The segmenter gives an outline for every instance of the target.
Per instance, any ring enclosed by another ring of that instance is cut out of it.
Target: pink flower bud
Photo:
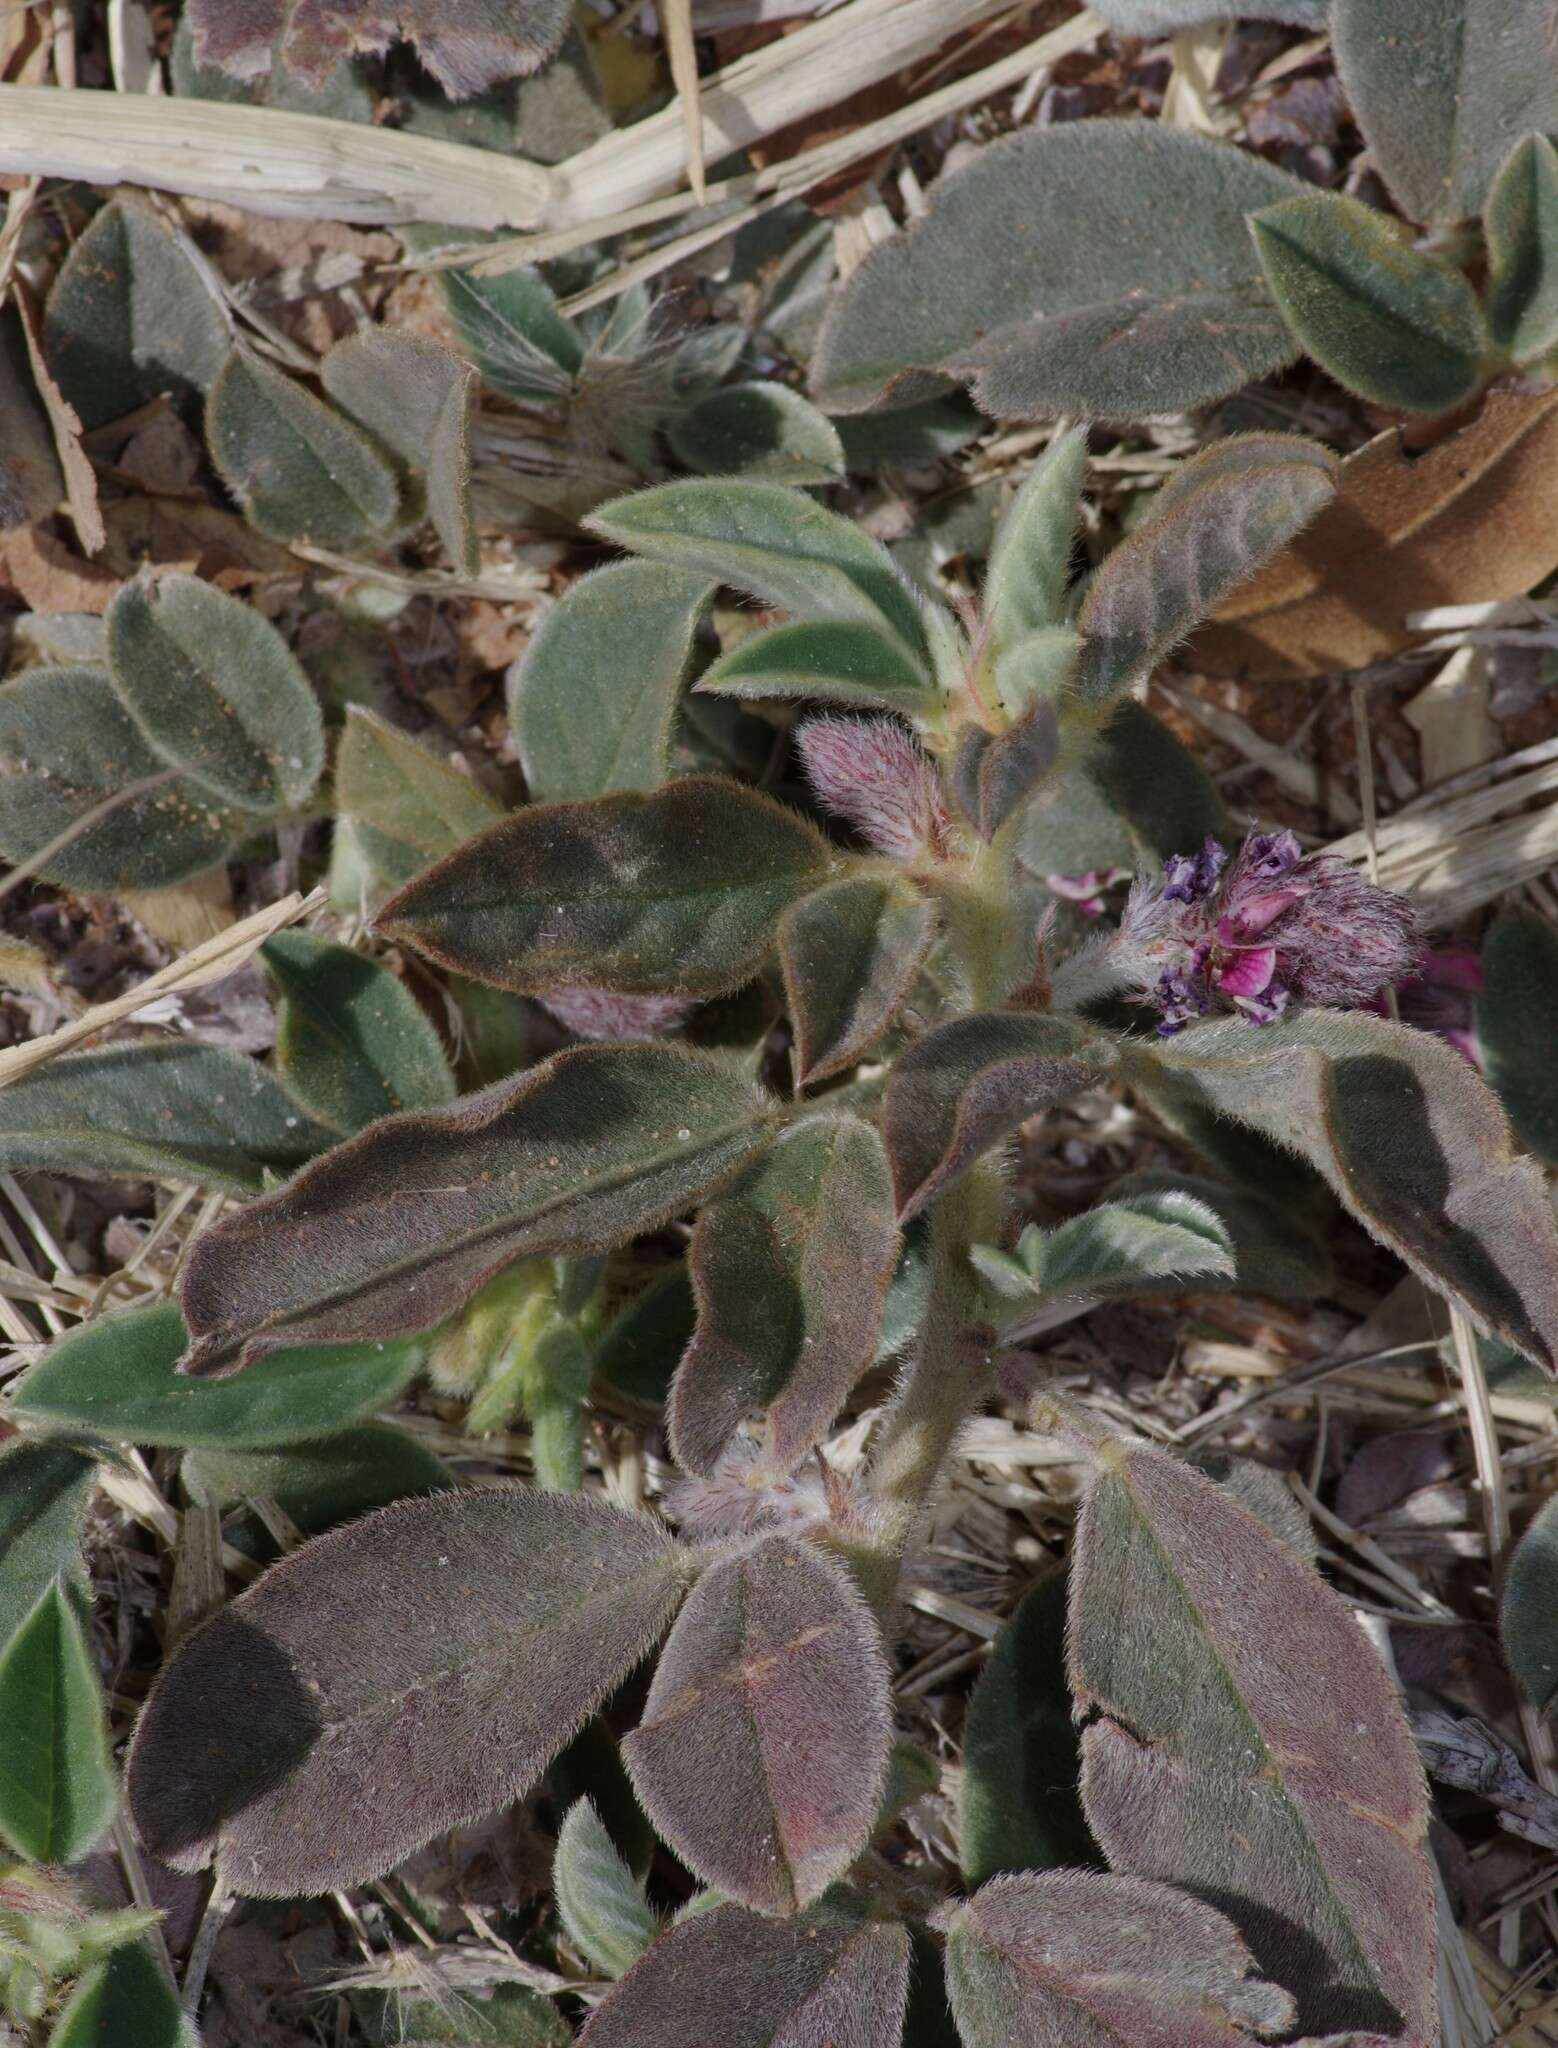
[[[907,861],[944,855],[950,838],[950,821],[934,765],[900,723],[890,718],[851,718],[823,715],[809,719],[797,732],[796,744],[808,779],[820,803],[851,822],[877,851]]]
[[[574,1035],[591,1040],[617,1040],[653,1036],[672,1029],[684,1021],[694,1005],[684,999],[670,996],[621,994],[584,986],[553,989],[536,999]]]

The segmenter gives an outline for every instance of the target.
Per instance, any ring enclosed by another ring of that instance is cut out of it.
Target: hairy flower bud
[[[725,1450],[708,1476],[688,1475],[677,1480],[666,1492],[666,1511],[689,1536],[706,1539],[751,1537],[780,1530],[794,1530],[827,1522],[833,1517],[826,1481],[817,1466],[809,1464],[783,1480],[765,1484],[753,1479],[759,1445],[748,1439],[738,1439]]]
[[[902,725],[892,718],[852,718],[824,715],[809,719],[797,732],[796,743],[807,778],[820,803],[851,822],[877,851],[906,861],[945,854],[951,825],[934,765]]]
[[[684,999],[670,996],[621,994],[584,986],[553,989],[536,999],[575,1036],[591,1040],[620,1040],[653,1036],[682,1024],[694,1006]]]

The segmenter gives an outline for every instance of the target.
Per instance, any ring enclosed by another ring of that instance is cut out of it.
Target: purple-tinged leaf
[[[864,1849],[880,1804],[892,1732],[888,1669],[874,1618],[843,1566],[804,1543],[773,1537],[710,1570],[697,1584],[664,1649],[639,1728],[623,1740],[623,1754],[640,1799],[660,1834],[700,1880],[761,1911],[788,1915],[814,1902]]]
[[[199,1373],[230,1372],[282,1346],[385,1338],[424,1329],[455,1311],[500,1269],[519,1257],[598,1252],[666,1222],[735,1172],[771,1134],[773,1107],[756,1086],[719,1058],[667,1045],[577,1048],[445,1108],[388,1117],[334,1149],[283,1188],[236,1214],[197,1240],[185,1269],[181,1300],[194,1341],[185,1369]]]
[[[821,1440],[857,1380],[877,1355],[886,1291],[897,1262],[898,1237],[887,1158],[876,1130],[850,1111],[824,1111],[789,1128],[755,1165],[702,1211],[688,1257],[698,1302],[698,1324],[673,1386],[670,1420],[675,1457],[688,1470],[708,1475],[749,1416],[764,1414],[766,1438],[751,1477],[754,1486],[782,1478]]]
[[[1365,1013],[1313,1010],[1254,1029],[1236,1018],[1194,1027],[1152,1049],[1133,1048],[1126,1063],[1142,1072],[1155,1102],[1172,1121],[1210,1113],[1251,1126],[1314,1164],[1357,1219],[1430,1285],[1459,1297],[1481,1324],[1551,1371],[1558,1369],[1558,1234],[1539,1171],[1531,1160],[1515,1157],[1499,1103],[1467,1061],[1439,1038]]]
[[[988,1013],[957,1019],[926,1034],[895,1063],[886,1092],[882,1119],[900,1219],[905,1221],[961,1175],[982,1153],[1014,1132],[1024,1120],[1094,1084],[1116,1058],[1113,1044],[1062,1017],[1022,1013]]]
[[[532,72],[557,50],[572,17],[568,0],[192,0],[189,12],[194,28],[196,61],[244,78],[269,74],[275,45],[288,72],[317,88],[339,62],[354,55],[383,53],[399,36],[414,42],[423,65],[452,98],[467,98],[509,78]]]
[[[1550,1168],[1558,1168],[1558,1076],[1554,1062],[1553,1021],[1558,1011],[1558,929],[1535,912],[1511,908],[1495,918],[1482,947],[1483,987],[1475,1005],[1476,1027],[1489,1083],[1499,1097],[1520,1144]]]
[[[1059,748],[1059,730],[1053,705],[1040,700],[1006,731],[997,735],[976,727],[970,728],[959,749],[953,768],[953,785],[961,806],[981,837],[991,841],[1022,804],[1035,795],[1056,764]]]
[[[685,1583],[685,1555],[658,1522],[585,1497],[507,1488],[440,1495],[393,1505],[304,1545],[181,1643],[142,1712],[126,1770],[130,1808],[144,1843],[160,1859],[186,1871],[212,1862],[232,1889],[249,1896],[285,1896],[353,1885],[379,1874],[437,1833],[519,1798],[662,1632]]]
[[[1183,1887],[1217,1903],[1248,1943],[1262,1972],[1295,1993],[1304,2030],[1400,2033],[1400,2048],[1431,2048],[1434,2031],[1435,1908],[1424,1847],[1427,1807],[1421,1768],[1391,1679],[1346,1605],[1283,1541],[1212,1480],[1157,1451],[1109,1444],[1082,1508],[1073,1555],[1069,1655],[1078,1711],[1093,1718],[1083,1734],[1083,1804],[1094,1833],[1117,1870]]]
[[[777,1921],[729,1904],[708,1908],[680,1922],[657,1940],[598,2008],[581,2035],[580,2048],[800,2048],[899,2048],[909,1984],[909,1941],[903,1925],[866,1919],[857,1903],[847,1895],[829,1899],[797,1919]]]
[[[909,994],[937,931],[937,910],[904,880],[891,875],[863,874],[831,882],[786,910],[778,926],[778,953],[793,1033],[798,1084],[805,1086],[838,1073],[856,1063],[888,1029]]]
[[[1251,1952],[1229,1921],[1197,1898],[1139,1878],[1088,1871],[1065,1870],[997,1877],[950,1918],[946,1974],[954,2011],[965,2048],[1189,2048],[1233,2048],[1237,2042],[1284,2033],[1293,2025],[1294,2002],[1285,1990],[1254,1975]]]
[[[522,809],[477,835],[401,890],[380,914],[381,929],[450,969],[523,994],[579,985],[631,994],[721,995],[749,977],[772,947],[779,918],[790,905],[846,860],[801,816],[723,777],[690,777],[648,794],[626,793]]]

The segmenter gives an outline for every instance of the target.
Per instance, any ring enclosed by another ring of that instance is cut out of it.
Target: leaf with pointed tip
[[[468,575],[476,572],[479,556],[470,492],[471,414],[476,377],[468,364],[417,335],[369,327],[332,348],[321,363],[320,376],[325,391],[346,414],[393,453],[407,472],[420,481],[417,497],[451,561]]]
[[[551,1878],[558,1912],[570,1940],[593,1968],[612,1979],[621,1978],[645,1951],[657,1933],[657,1919],[590,1800],[582,1798],[569,1809],[559,1834]]]
[[[898,875],[870,873],[842,878],[808,894],[784,912],[777,929],[778,952],[794,1039],[798,1083],[805,1086],[838,1073],[857,1062],[889,1028],[911,989],[933,941],[938,923],[935,906]]]
[[[1094,2048],[1105,2041],[1137,2048],[1223,2048],[1254,2033],[1266,2038],[1289,2030],[1295,2007],[1287,1991],[1254,1975],[1250,1951],[1228,1920],[1198,1899],[1137,1877],[1069,1870],[997,1877],[954,1913],[948,1931],[946,1977],[964,2048]]]
[[[1067,1221],[1045,1235],[1039,1281],[1045,1298],[1134,1296],[1167,1288],[1183,1292],[1184,1283],[1234,1279],[1235,1259],[1230,1232],[1214,1209],[1182,1190],[1173,1189],[1110,1200]]]
[[[929,649],[920,615],[921,600],[901,576],[884,547],[855,524],[817,504],[803,492],[762,481],[696,479],[662,485],[613,502],[585,522],[596,532],[646,558],[707,575],[806,620],[843,621],[873,626],[898,643],[904,656],[917,666],[928,663]]]
[[[717,659],[698,679],[697,692],[741,699],[801,698],[895,711],[912,722],[932,714],[941,704],[922,663],[905,653],[900,642],[870,623],[845,620],[797,621],[754,635]]]
[[[1155,122],[1109,119],[1025,130],[981,149],[968,165],[936,182],[923,217],[870,252],[832,297],[813,361],[812,392],[829,411],[854,412],[923,394],[927,373],[969,380],[979,406],[997,417],[1079,416],[1132,419],[1209,404],[1292,360],[1295,346],[1264,285],[1244,224],[1247,213],[1301,191],[1298,182],[1249,154]]]
[[[405,985],[383,965],[310,932],[295,929],[274,935],[260,953],[277,993],[276,1069],[289,1090],[313,1116],[336,1132],[350,1133],[395,1110],[433,1108],[455,1098],[455,1082],[436,1030]]]
[[[0,1653],[0,1722],[7,1734],[0,1752],[0,1834],[29,1861],[69,1865],[84,1856],[109,1826],[117,1804],[117,1787],[109,1756],[107,1718],[99,1679],[80,1619],[61,1579],[53,1579]]]
[[[320,1438],[271,1450],[190,1449],[180,1463],[180,1478],[191,1499],[223,1509],[257,1497],[274,1500],[303,1535],[317,1535],[395,1501],[453,1489],[456,1480],[448,1467],[409,1430],[388,1423],[368,1422]],[[227,1387],[245,1387],[266,1371],[263,1364],[233,1383],[190,1383],[217,1393]]]
[[[963,1877],[973,1887],[1002,1872],[1102,1864],[1083,1815],[1079,1797],[1080,1749],[1065,1672],[1066,1573],[1063,1568],[1050,1572],[1026,1593],[998,1635],[971,1697],[965,1729],[959,1834]]]
[[[874,1618],[844,1567],[808,1544],[772,1537],[707,1571],[693,1590],[662,1653],[639,1727],[623,1741],[623,1754],[638,1795],[660,1835],[698,1878],[759,1911],[789,1915],[813,1903],[864,1849],[878,1809],[892,1733],[888,1670]]]
[[[1500,1632],[1507,1662],[1527,1698],[1544,1714],[1558,1702],[1558,1498],[1549,1499],[1529,1524],[1510,1557],[1500,1610]]]
[[[883,1109],[883,1133],[889,1154],[900,1220],[907,1220],[965,1172],[982,1153],[1012,1134],[1024,1120],[1096,1083],[1114,1062],[1114,1045],[1063,1017],[1025,1013],[989,1013],[955,1019],[926,1034],[898,1059],[889,1077]]]
[[[195,1342],[186,1364],[195,1373],[226,1373],[289,1344],[385,1338],[424,1329],[462,1306],[486,1281],[517,1258],[602,1251],[666,1223],[736,1172],[772,1135],[773,1105],[754,1084],[720,1058],[666,1045],[636,1044],[570,1049],[517,1077],[442,1108],[390,1117],[342,1144],[289,1184],[197,1238],[183,1273],[182,1302]]]
[[[49,2048],[151,2048],[199,2048],[194,2024],[183,2015],[176,1991],[144,1940],[118,1949],[78,1979],[49,2036]]]
[[[706,577],[629,560],[581,576],[543,618],[509,677],[510,718],[530,797],[541,802],[586,798],[618,791],[657,789],[668,777],[671,738],[698,624],[715,587]]]
[[[152,748],[224,803],[260,812],[298,805],[312,792],[324,764],[322,715],[307,678],[276,629],[259,612],[193,576],[173,575],[150,582],[125,583],[109,608],[106,621],[110,678],[116,694]]]
[[[1269,287],[1287,322],[1312,358],[1343,386],[1372,403],[1418,414],[1452,410],[1476,392],[1489,340],[1480,305],[1466,277],[1449,262],[1413,249],[1398,222],[1341,193],[1314,191],[1253,213],[1249,222]]]
[[[498,802],[474,779],[362,706],[350,705],[335,762],[335,795],[340,814],[350,819],[363,839],[377,871],[391,884],[400,885],[504,814]]]
[[[1531,135],[1522,139],[1506,158],[1490,190],[1484,211],[1484,234],[1490,264],[1485,306],[1493,340],[1519,364],[1531,363],[1558,347],[1558,149],[1546,135]]]
[[[850,1111],[824,1111],[790,1126],[763,1157],[701,1212],[688,1257],[698,1304],[697,1329],[677,1373],[669,1415],[675,1458],[688,1471],[709,1474],[752,1415],[762,1413],[767,1429],[753,1478],[767,1482],[783,1478],[821,1441],[854,1385],[877,1355],[886,1290],[897,1262],[899,1243],[886,1155],[875,1129]]]
[[[1083,1805],[1093,1831],[1115,1869],[1214,1897],[1248,1943],[1262,1972],[1295,1993],[1303,2032],[1398,2032],[1414,2048],[1430,2048],[1434,2002],[1435,1912],[1425,1846],[1427,1807],[1423,1775],[1394,1685],[1346,1604],[1287,1545],[1218,1484],[1159,1451],[1111,1443],[1082,1504],[1071,1568],[1070,1674],[1083,1729]]]
[[[277,1351],[235,1380],[215,1384],[195,1380],[175,1370],[188,1339],[177,1307],[166,1302],[101,1318],[61,1337],[15,1384],[14,1411],[52,1429],[127,1443],[258,1450],[327,1436],[391,1403],[419,1369],[422,1347],[408,1342],[332,1345]]]
[[[231,347],[228,317],[193,257],[145,203],[118,200],[102,208],[72,248],[56,279],[45,308],[43,340],[50,371],[87,431],[102,425],[167,392],[180,400],[208,390]]]
[[[0,1089],[0,1166],[75,1173],[149,1176],[255,1193],[268,1174],[286,1175],[331,1142],[333,1135],[312,1121],[276,1081],[251,1059],[191,1041],[129,1044],[56,1058]]]
[[[980,835],[989,842],[1040,791],[1058,762],[1060,741],[1058,721],[1053,703],[1040,700],[1004,732],[995,735],[978,726],[970,726],[955,758],[952,774],[953,789],[963,810]]]
[[[573,2030],[551,1999],[521,1984],[499,1982],[490,1993],[474,1993],[461,1983],[444,1986],[430,1996],[362,1990],[351,1994],[353,2009],[374,2048],[572,2048]]]
[[[983,603],[990,647],[997,655],[1028,636],[1065,623],[1064,599],[1070,576],[1072,551],[1080,517],[1080,498],[1087,451],[1087,430],[1076,426],[1055,439],[1030,472],[1002,520],[985,581]]]
[[[685,467],[708,476],[740,476],[802,486],[838,482],[845,473],[844,451],[835,425],[801,394],[783,385],[757,379],[710,392],[672,420],[666,433],[674,454]]]
[[[1292,539],[1336,494],[1337,459],[1316,444],[1287,434],[1248,434],[1216,442],[1183,465],[1157,493],[1150,510],[1095,571],[1077,621],[1083,640],[1077,688],[1085,704],[1100,710],[1149,675],[1160,659],[1269,556]]]
[[[219,801],[150,746],[116,694],[106,669],[62,666],[27,670],[0,688],[0,851],[12,863],[26,864],[42,878],[76,888],[107,891],[168,886],[214,866],[256,821]]]
[[[324,0],[192,0],[197,61],[246,77],[269,70],[274,47],[290,73],[317,87],[339,62],[356,54],[381,54],[400,36],[414,43],[422,64],[451,98],[465,99],[511,77],[531,72],[557,51],[572,16],[566,0],[349,0],[344,6]]]
[[[1308,1299],[1328,1293],[1334,1281],[1332,1264],[1324,1242],[1289,1207],[1249,1190],[1210,1177],[1162,1170],[1148,1170],[1127,1176],[1114,1184],[1113,1195],[1124,1202],[1142,1196],[1184,1194],[1216,1216],[1235,1259],[1230,1291],[1292,1299]],[[1208,1291],[1208,1275],[1196,1277],[1197,1291]]]
[[[716,2041],[732,2048],[899,2048],[909,1981],[909,1942],[903,1925],[868,1918],[850,1895],[832,1896],[799,1918],[776,1920],[732,1904],[707,1904],[662,1935],[591,2016],[580,2038],[580,2048],[686,2048]]]
[[[521,1796],[582,1723],[658,1639],[683,1589],[684,1556],[659,1523],[593,1499],[508,1487],[401,1502],[314,1540],[289,1556],[180,1644],[142,1711],[126,1769],[127,1798],[141,1837],[154,1855],[186,1871],[213,1862],[223,1880],[245,1896],[285,1896],[349,1886],[381,1873],[434,1835]]]
[[[444,295],[464,349],[486,384],[521,403],[554,400],[566,395],[584,362],[584,344],[574,325],[561,312],[553,291],[534,267],[520,266],[493,277],[476,276],[461,267],[439,273]]]
[[[1203,1112],[1235,1119],[1299,1154],[1320,1171],[1351,1212],[1428,1284],[1460,1298],[1475,1319],[1550,1370],[1558,1373],[1558,1233],[1534,1162],[1514,1156],[1499,1103],[1466,1060],[1439,1038],[1360,1012],[1310,1010],[1250,1032],[1238,1019],[1198,1026],[1152,1049],[1132,1046],[1125,1064],[1165,1078],[1183,1099]]]
[[[0,1453],[0,1649],[6,1645],[48,1586],[58,1578],[71,1600],[84,1608],[90,1586],[81,1550],[81,1528],[95,1481],[93,1461],[64,1446],[22,1441]]]
[[[523,809],[477,835],[398,893],[381,912],[380,929],[449,968],[521,994],[580,984],[625,993],[722,994],[746,980],[770,951],[782,913],[844,860],[802,816],[724,778],[691,776],[647,794],[632,792]]]
[[[1523,134],[1558,130],[1558,70],[1553,61],[1550,18],[1544,6],[1508,5],[1506,0],[1335,0],[1330,25],[1338,72],[1375,164],[1406,215],[1419,223],[1454,223],[1477,214],[1504,156]]]
[[[1552,1024],[1558,1012],[1558,930],[1535,912],[1508,909],[1496,917],[1482,947],[1483,988],[1476,1005],[1477,1033],[1488,1081],[1504,1106],[1519,1143],[1550,1167],[1558,1168],[1558,1077],[1554,1071]]]
[[[400,491],[392,464],[356,425],[268,362],[236,348],[212,384],[206,406],[206,438],[215,467],[254,528],[271,539],[348,550],[389,532],[399,515]]]

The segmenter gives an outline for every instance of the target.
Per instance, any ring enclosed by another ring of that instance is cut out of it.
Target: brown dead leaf
[[[1437,606],[1494,601],[1527,593],[1558,565],[1558,388],[1537,395],[1493,392],[1475,422],[1417,456],[1403,453],[1399,428],[1382,433],[1343,462],[1339,495],[1293,544],[1275,556],[1225,604],[1187,650],[1186,663],[1206,673],[1273,679],[1355,670],[1408,648],[1422,637],[1406,628],[1407,614]]]
[[[93,465],[81,446],[82,422],[50,373],[43,353],[36,301],[21,278],[13,278],[12,295],[18,309],[34,382],[47,414],[65,486],[66,504],[80,544],[89,557],[98,554],[106,539]]]
[[[16,592],[31,611],[104,614],[121,581],[104,563],[88,564],[52,535],[34,524],[0,534],[0,585]]]
[[[259,535],[235,514],[201,501],[139,493],[105,499],[104,508],[108,539],[104,560],[121,579],[133,575],[142,563],[183,571],[226,584],[237,571],[241,582],[259,576],[299,576],[301,566],[285,549]]]

